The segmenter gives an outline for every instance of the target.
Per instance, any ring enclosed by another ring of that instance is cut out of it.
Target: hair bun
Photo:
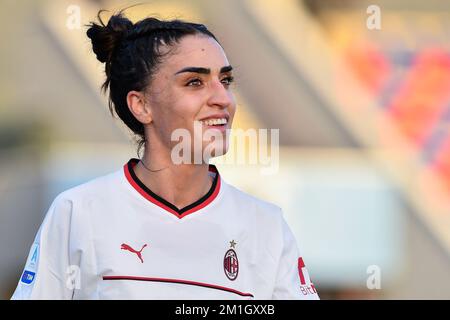
[[[88,25],[89,27],[86,34],[91,39],[93,50],[98,60],[103,63],[111,61],[111,58],[114,51],[118,46],[123,38],[133,26],[133,23],[128,19],[124,17],[121,13],[111,16],[106,26],[100,18],[101,10],[98,15],[99,24],[92,22]]]

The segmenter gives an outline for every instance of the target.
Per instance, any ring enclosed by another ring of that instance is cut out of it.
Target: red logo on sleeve
[[[298,270],[301,284],[300,289],[303,295],[316,294],[317,294],[317,291],[315,287],[311,281],[309,281],[311,285],[307,285],[303,268],[305,268],[305,264],[301,256],[298,259]]]
[[[298,260],[298,269],[301,285],[306,285],[305,277],[302,269],[305,267],[304,261],[303,261],[302,257],[299,257]]]

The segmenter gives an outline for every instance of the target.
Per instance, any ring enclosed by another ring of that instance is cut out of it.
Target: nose
[[[222,82],[218,79],[216,81],[212,82],[211,87],[211,91],[210,96],[208,100],[208,105],[211,106],[215,106],[219,107],[223,109],[229,107],[233,102],[233,95],[231,91],[224,86]]]

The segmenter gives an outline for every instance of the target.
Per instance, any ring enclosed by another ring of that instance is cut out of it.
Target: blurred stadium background
[[[184,18],[206,23],[220,39],[236,72],[239,107],[234,128],[280,128],[280,171],[274,176],[261,176],[255,166],[219,166],[224,178],[245,190],[282,206],[288,221],[295,233],[312,278],[323,299],[450,299],[450,2],[435,0],[364,1],[360,0],[209,0],[187,1],[165,0],[130,9],[127,15],[134,20],[155,14],[162,18]],[[136,157],[136,149],[128,132],[108,114],[106,98],[98,91],[103,78],[102,68],[92,53],[83,25],[93,19],[100,8],[115,10],[137,2],[78,0],[21,1],[1,0],[0,5],[0,34],[2,39],[0,63],[0,298],[9,299],[17,283],[34,236],[52,200],[59,192],[92,178],[118,169],[131,157]],[[366,25],[369,4],[381,7],[381,30],[369,30]],[[366,286],[373,266],[381,271],[381,289],[371,289]],[[70,18],[78,7],[81,18],[82,28],[72,28]]]

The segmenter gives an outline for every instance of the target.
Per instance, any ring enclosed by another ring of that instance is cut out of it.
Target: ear
[[[147,103],[143,92],[135,91],[129,91],[126,98],[127,100],[127,104],[130,111],[134,116],[137,120],[144,124],[149,124],[153,121],[150,105]]]

